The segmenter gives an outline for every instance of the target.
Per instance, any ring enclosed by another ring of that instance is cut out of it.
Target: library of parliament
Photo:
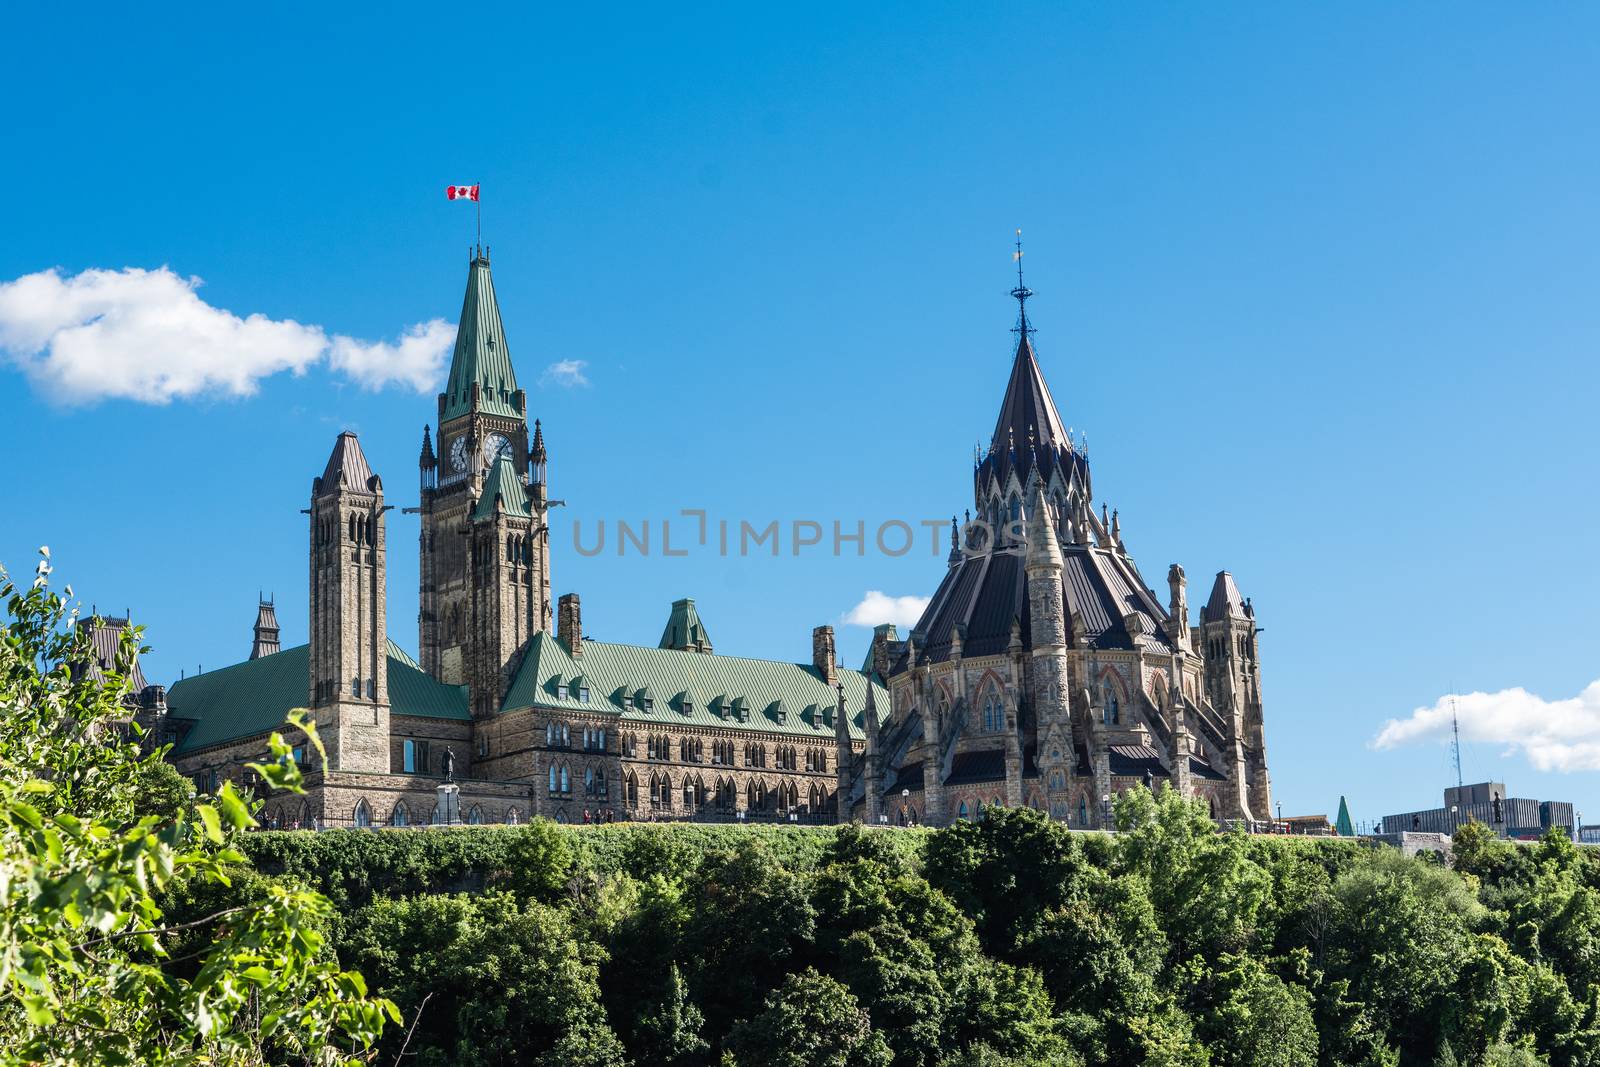
[[[549,479],[561,442],[547,441],[517,379],[486,252],[473,254],[449,375],[418,457],[420,598],[415,656],[387,637],[386,569],[392,513],[382,476],[352,432],[340,433],[310,486],[307,527],[309,632],[305,645],[282,646],[274,602],[259,603],[249,659],[140,693],[141,715],[181,771],[205,791],[227,778],[246,786],[290,708],[309,707],[326,748],[326,764],[306,758],[306,794],[266,796],[264,821],[269,828],[382,827],[584,819],[850,822],[943,825],[995,805],[1034,807],[1073,827],[1103,827],[1117,791],[1164,782],[1207,803],[1218,820],[1270,818],[1255,611],[1226,571],[1217,574],[1195,619],[1183,568],[1168,568],[1165,601],[1148,587],[1125,543],[1120,516],[1095,507],[1086,453],[1067,433],[1035,356],[1025,288],[1018,279],[1015,351],[987,452],[974,458],[970,521],[952,529],[949,561],[920,620],[902,637],[892,625],[878,626],[859,670],[841,665],[831,625],[813,629],[809,658],[795,663],[743,658],[720,646],[691,598],[664,605],[659,644],[639,647],[587,639],[577,592],[552,598]]]

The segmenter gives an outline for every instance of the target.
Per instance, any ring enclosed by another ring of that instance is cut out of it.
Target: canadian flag
[[[459,199],[475,201],[479,201],[479,185],[474,184],[469,186],[447,186],[446,194],[448,200],[455,200]]]

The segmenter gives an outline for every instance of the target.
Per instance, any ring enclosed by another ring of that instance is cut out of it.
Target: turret
[[[311,589],[310,594],[309,702],[326,745],[331,769],[387,773],[390,769],[387,677],[385,512],[381,479],[371,471],[355,434],[347,431],[339,435],[322,476],[313,480],[310,514]]]
[[[711,639],[699,615],[693,598],[682,598],[672,603],[669,617],[657,647],[712,654],[713,650]]]
[[[422,444],[419,457],[419,464],[421,488],[424,492],[432,488],[436,487],[438,462],[433,449],[430,427],[425,424]]]
[[[249,658],[253,660],[277,653],[280,649],[280,633],[273,599],[258,596],[258,614],[253,629],[253,639],[252,648]]]
[[[1037,760],[1041,779],[1052,795],[1052,806],[1059,811],[1066,804],[1075,764],[1072,733],[1068,648],[1070,639],[1063,583],[1064,560],[1055,532],[1055,524],[1041,486],[1036,486],[1030,508],[1025,569],[1029,600],[1031,648],[1030,659],[1031,698],[1039,737]]]
[[[1229,774],[1233,813],[1244,818],[1270,818],[1270,785],[1267,775],[1260,688],[1260,670],[1255,613],[1249,601],[1242,597],[1230,573],[1219,572],[1200,618],[1207,690],[1210,701],[1222,715],[1227,727]]]

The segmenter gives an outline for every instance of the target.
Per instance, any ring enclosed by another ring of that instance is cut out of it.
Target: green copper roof
[[[518,389],[502,325],[488,259],[480,255],[472,262],[446,389],[442,422],[471,411],[472,384],[480,385],[480,409],[486,413],[522,418],[515,405],[514,396]]]
[[[583,641],[581,658],[575,660],[554,636],[543,630],[534,636],[502,709],[537,707],[616,715],[627,722],[759,730],[822,739],[833,738],[832,714],[838,695],[812,665],[760,660],[672,649]],[[861,722],[870,682],[858,671],[841,671],[851,737],[863,738]],[[872,684],[876,705],[889,707],[887,690]],[[569,684],[579,678],[591,697],[586,704]],[[749,716],[742,721],[731,710],[742,702]],[[653,698],[649,710],[639,706],[641,693]]]
[[[1341,796],[1335,827],[1335,831],[1342,837],[1355,837],[1352,822],[1344,796]]]
[[[513,463],[505,454],[497,458],[486,479],[483,492],[473,508],[472,519],[476,520],[493,517],[495,513],[495,499],[499,498],[507,514],[525,517],[530,515],[529,499],[525,488],[517,474]]]
[[[176,751],[190,752],[224,742],[268,733],[282,724],[289,709],[307,705],[309,684],[309,646],[301,645],[280,652],[181,680],[170,688],[168,702],[171,716],[195,722]],[[391,714],[440,719],[470,720],[465,687],[441,684],[415,666],[410,657],[391,641],[388,645],[387,671]]]
[[[699,616],[692,598],[684,598],[673,602],[670,616],[658,645],[662,648],[675,649],[685,649],[707,653],[712,651],[711,640]]]

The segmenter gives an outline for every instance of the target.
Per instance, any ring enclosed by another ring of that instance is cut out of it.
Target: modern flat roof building
[[[1421,832],[1451,834],[1461,825],[1470,821],[1480,822],[1493,828],[1499,836],[1511,838],[1536,838],[1553,826],[1561,827],[1571,836],[1575,832],[1574,809],[1572,802],[1507,797],[1505,784],[1501,782],[1485,782],[1448,788],[1444,792],[1444,805],[1436,808],[1383,816],[1382,833]]]

